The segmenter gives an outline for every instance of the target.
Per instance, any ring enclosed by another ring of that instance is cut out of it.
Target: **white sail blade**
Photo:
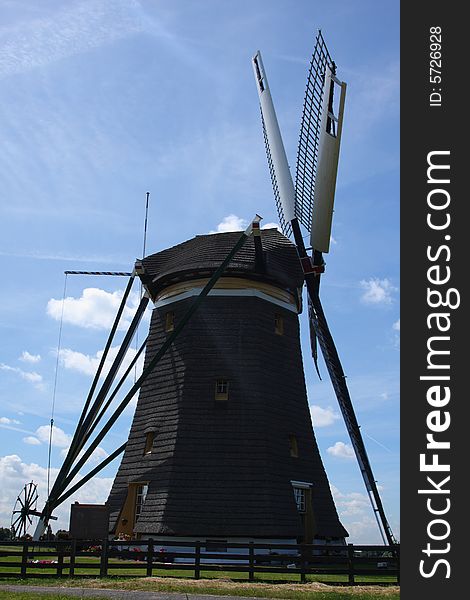
[[[346,83],[340,82],[333,76],[331,69],[327,66],[323,91],[318,160],[315,183],[312,217],[311,236],[310,240],[312,248],[325,253],[329,252],[335,191],[342,129],[346,88]],[[329,110],[330,100],[330,92],[332,81],[340,85],[341,92],[337,119]],[[336,125],[331,132],[327,131],[332,120]]]
[[[286,155],[269,87],[259,50],[252,59],[253,66],[260,102],[263,119],[272,160],[284,219],[287,223],[295,218],[295,190]]]

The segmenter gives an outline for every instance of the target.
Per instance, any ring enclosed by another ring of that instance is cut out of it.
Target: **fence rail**
[[[173,571],[193,571],[193,577],[199,580],[202,572],[225,572],[246,574],[248,581],[254,581],[257,575],[262,579],[279,579],[279,575],[297,574],[302,582],[306,582],[309,575],[319,576],[332,583],[369,583],[399,584],[399,546],[362,546],[350,544],[346,546],[243,543],[225,543],[217,549],[209,542],[164,542],[157,540],[119,541],[106,539],[85,541],[69,540],[35,542],[29,541],[14,542],[0,541],[0,578],[11,578],[89,576],[153,576],[169,574]],[[331,579],[339,575],[344,578],[340,581]],[[165,545],[172,545],[170,550],[165,549]]]

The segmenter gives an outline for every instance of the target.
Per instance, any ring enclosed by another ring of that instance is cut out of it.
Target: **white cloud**
[[[244,219],[237,216],[232,213],[224,218],[217,226],[216,230],[212,230],[208,233],[218,233],[238,231],[242,231],[246,229],[249,223]]]
[[[26,463],[17,455],[0,456],[0,480],[2,484],[0,488],[0,523],[10,524],[11,513],[17,497],[26,483],[33,481],[38,486],[37,490],[39,495],[38,509],[42,509],[47,496],[47,469],[35,463]],[[113,479],[95,476],[53,512],[58,517],[58,521],[52,521],[51,525],[54,531],[58,529],[69,529],[69,523],[70,505],[76,501],[83,503],[96,503],[101,504],[106,501]],[[51,485],[59,470],[54,467],[51,471]],[[84,474],[79,474],[74,482],[79,480]]]
[[[72,436],[53,424],[52,431],[51,445],[54,447],[61,448],[60,454],[63,458],[66,456],[69,449],[72,438]],[[23,441],[28,444],[33,445],[49,444],[50,430],[50,425],[44,425],[36,429],[35,436],[30,436],[23,438]],[[102,447],[98,446],[93,452],[89,460],[93,462],[98,462],[108,456],[108,454]],[[84,453],[85,449],[78,455],[80,456]]]
[[[363,288],[364,292],[361,299],[365,304],[376,304],[374,305],[382,304],[389,305],[393,302],[392,294],[397,291],[397,288],[392,285],[389,279],[370,278],[369,280],[361,280],[359,285]]]
[[[92,453],[87,460],[91,462],[98,463],[102,460],[108,457],[109,455],[102,447],[98,446]],[[69,449],[68,447],[62,449],[60,453],[64,459],[67,454]],[[83,449],[79,454],[77,458],[80,458],[84,453],[87,449]]]
[[[0,424],[7,425],[17,425],[21,422],[15,419],[11,419],[6,417],[0,417]]]
[[[396,331],[400,331],[400,319],[397,320],[397,321],[393,323],[392,328]]]
[[[71,436],[67,434],[60,428],[54,425],[53,424],[52,431],[52,446],[63,448],[68,447],[71,442]],[[47,444],[49,443],[50,429],[50,425],[44,425],[39,427],[36,431],[36,435],[39,441]]]
[[[59,358],[61,365],[68,369],[74,370],[92,377],[96,372],[103,354],[102,350],[98,351],[93,357],[89,355],[69,349],[62,349],[59,353]],[[108,355],[103,368],[103,377],[107,374],[119,350],[119,346],[109,348]],[[129,348],[119,370],[118,375],[123,375],[125,370],[127,369],[136,354],[135,348]],[[141,355],[137,362],[137,377],[141,374],[143,367],[143,356]]]
[[[336,506],[341,517],[363,514],[371,507],[370,502],[367,496],[364,494],[356,492],[343,493],[338,488],[331,484],[331,489]]]
[[[355,454],[353,449],[351,446],[340,441],[338,441],[331,447],[327,447],[327,452],[331,455],[338,458],[345,459],[355,459]]]
[[[33,436],[28,436],[23,438],[23,442],[29,445],[41,445],[41,441],[37,438]]]
[[[244,231],[248,225],[248,221],[234,214],[231,214],[225,217],[224,217],[222,221],[217,225],[217,229],[209,232],[210,234],[227,232],[240,231]],[[279,224],[274,222],[269,222],[263,225],[262,225],[261,229],[270,229],[275,228],[281,232],[281,228]]]
[[[311,405],[310,410],[312,418],[314,428],[325,427],[331,425],[340,418],[340,415],[334,411],[331,407],[325,409],[319,406],[315,405]]]
[[[12,367],[3,363],[0,363],[0,370],[11,372],[16,374],[22,378],[30,382],[35,385],[35,387],[41,388],[43,379],[41,375],[35,372],[28,372],[16,367]]]
[[[37,355],[30,354],[28,351],[23,351],[22,356],[18,359],[24,362],[34,363],[38,363],[41,359],[41,357],[39,354]]]
[[[64,302],[63,311],[63,321],[81,327],[93,329],[110,329],[113,323],[123,297],[123,291],[119,290],[111,293],[99,288],[85,288],[79,298],[68,297],[64,300],[50,299],[47,305],[47,314],[56,320],[60,321],[62,314],[62,305]],[[129,295],[128,303],[124,309],[119,327],[119,329],[127,329],[139,303],[139,296],[136,292]]]
[[[366,494],[355,492],[343,492],[334,485],[330,484],[332,494],[341,521],[348,531],[350,535],[348,542],[358,544],[383,544],[377,522],[373,516],[371,504]]]

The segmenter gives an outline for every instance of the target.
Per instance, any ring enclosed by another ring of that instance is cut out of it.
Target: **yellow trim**
[[[231,290],[255,289],[284,302],[296,305],[296,303],[294,295],[282,289],[270,284],[237,277],[221,277],[215,285],[213,289]],[[209,280],[209,278],[199,278],[177,283],[167,287],[163,290],[155,297],[154,302],[165,300],[196,288],[203,288]]]

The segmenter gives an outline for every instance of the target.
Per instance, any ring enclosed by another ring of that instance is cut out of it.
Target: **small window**
[[[215,390],[215,399],[218,400],[228,400],[229,384],[228,380],[224,379],[219,379],[216,381]]]
[[[174,330],[174,311],[170,311],[166,313],[165,318],[165,330],[166,332],[170,332]]]
[[[284,322],[283,317],[279,314],[275,314],[274,326],[275,332],[278,335],[283,335],[284,333]]]
[[[295,457],[297,458],[299,456],[297,439],[295,435],[289,435],[289,441],[290,455],[291,457]]]
[[[152,431],[146,433],[145,447],[144,452],[145,455],[150,454],[152,451],[153,444],[155,436],[155,433]]]
[[[143,506],[145,502],[148,491],[148,484],[146,483],[144,484],[139,484],[137,487],[136,493],[135,516],[135,523],[137,523],[139,517],[142,511]]]
[[[301,513],[305,513],[306,511],[305,493],[306,489],[297,487],[293,487],[294,496],[298,512]]]

